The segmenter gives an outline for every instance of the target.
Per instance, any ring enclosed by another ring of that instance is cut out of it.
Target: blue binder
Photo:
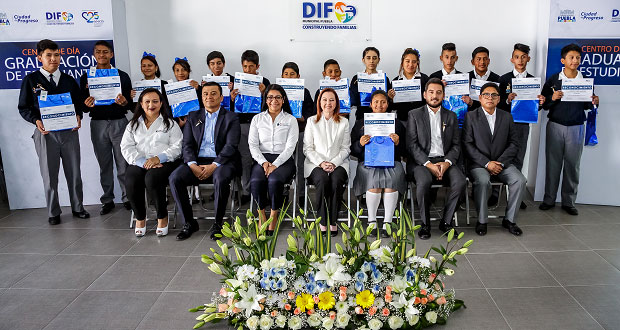
[[[519,123],[537,123],[538,116],[539,100],[513,100],[511,106],[511,113],[513,117],[514,122]]]
[[[389,136],[375,136],[371,138],[369,143],[365,145],[365,154],[364,165],[368,167],[394,167],[394,143]]]

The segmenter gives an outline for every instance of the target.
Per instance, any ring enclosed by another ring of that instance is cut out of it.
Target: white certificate
[[[571,101],[584,102],[592,102],[594,80],[591,78],[585,78],[583,79],[562,79],[562,89],[563,95],[561,100],[571,102]]]
[[[276,78],[276,84],[281,85],[285,91],[289,101],[303,101],[305,96],[304,79]]]
[[[263,80],[262,76],[236,72],[235,74],[234,89],[238,89],[240,95],[250,96],[255,97],[261,97],[261,93],[259,87]]]
[[[139,97],[143,90],[147,89],[148,88],[154,88],[161,92],[162,92],[161,87],[161,80],[159,79],[156,79],[152,80],[144,80],[134,81],[132,82],[133,88],[134,89],[136,93],[133,99],[133,102],[138,102]]]
[[[190,79],[187,80],[170,83],[166,85],[166,93],[168,100],[168,104],[173,105],[178,104],[195,100],[197,100],[197,94],[195,89],[190,84]]]
[[[41,113],[41,117],[43,125],[46,131],[56,131],[60,130],[71,129],[78,126],[77,123],[77,119],[73,103],[68,105],[61,105],[49,107],[40,108]]]
[[[538,97],[541,93],[541,78],[534,78],[512,78],[512,83],[511,92],[516,94],[515,100],[538,100]]]
[[[445,92],[445,96],[447,97],[455,95],[469,95],[469,74],[464,73],[462,74],[457,74],[445,75],[441,78],[446,82]]]
[[[395,127],[396,113],[364,113],[364,135],[377,136],[388,136],[393,133],[395,133]]]
[[[319,82],[319,89],[322,90],[326,88],[331,88],[335,90],[338,97],[340,101],[349,101],[350,97],[349,93],[349,89],[348,78],[343,78],[337,81],[329,79],[321,79]]]
[[[472,100],[480,101],[479,100],[479,96],[481,87],[485,84],[489,82],[489,81],[477,79],[473,78],[475,79],[471,79],[469,91],[469,95]],[[492,82],[498,86],[499,86],[499,83],[494,82]]]
[[[421,88],[421,83],[420,79],[412,79],[410,80],[396,80],[392,81],[392,88],[394,89],[395,93],[393,100],[394,103],[409,102],[422,101]]]
[[[109,76],[105,77],[86,78],[88,82],[89,94],[96,100],[94,101],[112,100],[116,99],[117,96],[122,93],[121,87],[120,76]]]
[[[358,84],[358,92],[363,93],[371,93],[375,90],[384,90],[385,92],[386,86],[386,77],[385,73],[380,72],[373,74],[368,74],[364,72],[357,72]]]
[[[202,80],[206,82],[215,82],[219,84],[222,89],[222,96],[226,97],[231,95],[230,94],[229,84],[230,82],[230,77],[227,75],[216,76],[210,75],[206,75],[208,76],[202,76]]]

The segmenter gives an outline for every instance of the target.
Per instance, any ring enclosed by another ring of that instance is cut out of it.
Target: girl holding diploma
[[[394,212],[398,203],[398,193],[404,194],[406,190],[406,183],[404,170],[401,162],[401,155],[405,155],[404,141],[400,143],[400,136],[405,137],[405,127],[399,120],[395,121],[395,133],[389,134],[394,144],[394,167],[368,167],[364,166],[365,146],[371,141],[371,136],[364,134],[364,119],[362,115],[356,122],[351,132],[351,154],[359,160],[353,185],[354,195],[359,196],[365,193],[368,212],[368,224],[376,223],[376,215],[383,191],[383,195],[385,213],[383,227],[381,231],[381,236],[387,238],[386,224],[391,223]],[[385,113],[388,108],[388,96],[385,91],[377,90],[371,95],[371,107],[373,113]],[[376,230],[371,231],[376,235]]]
[[[380,53],[378,49],[371,46],[364,49],[362,58],[362,62],[365,67],[365,73],[370,74],[374,74],[378,73],[377,68],[380,61]],[[358,79],[357,74],[351,79],[350,90],[351,106],[356,106],[357,108],[355,112],[356,114],[356,118],[362,118],[364,113],[368,113],[372,112],[371,107],[367,106],[361,106],[360,95],[358,89]],[[387,90],[392,89],[390,81],[386,76],[386,80]]]
[[[144,52],[141,61],[141,71],[144,77],[143,80],[154,80],[160,78],[161,74],[160,69],[156,60],[155,55],[150,53]],[[167,109],[167,102],[164,85],[166,85],[168,82],[164,80],[161,80],[161,91],[163,95],[164,100],[164,104],[166,104]],[[131,96],[133,99],[136,95],[136,92],[133,88],[131,91]]]
[[[177,82],[178,82],[190,79],[191,68],[189,63],[186,58],[180,58],[176,57],[172,68],[175,78]],[[199,84],[194,80],[190,80],[189,84],[197,90],[197,96],[200,101],[202,96],[198,90]],[[182,116],[175,119],[181,128],[183,128],[186,122],[187,118],[186,116]]]
[[[420,71],[420,55],[418,49],[406,48],[401,57],[401,62],[399,70],[399,75],[392,80],[405,80],[420,79],[421,90],[424,90],[426,83],[429,79],[428,76]],[[397,114],[397,119],[403,122],[408,121],[408,112],[413,109],[423,107],[426,103],[423,97],[421,101],[407,102],[392,103],[391,110],[395,110]],[[388,95],[392,101],[395,95],[395,89],[389,89]]]
[[[351,145],[348,120],[339,114],[340,104],[336,91],[327,87],[319,95],[316,115],[308,118],[305,135],[303,141],[303,152],[306,157],[304,164],[304,175],[307,179],[309,184],[316,185],[316,200],[313,205],[314,209],[318,210],[318,214],[321,218],[320,229],[324,234],[327,230],[328,209],[329,211],[330,233],[333,238],[337,235],[337,222],[339,210],[342,203],[342,197],[348,177],[350,145]]]

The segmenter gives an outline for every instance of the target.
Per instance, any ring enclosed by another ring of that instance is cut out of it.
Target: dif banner
[[[289,0],[289,13],[288,17],[291,34],[290,41],[330,41],[351,42],[367,41],[371,40],[371,0],[327,1],[296,0]]]
[[[586,78],[594,78],[595,85],[620,85],[620,39],[590,39],[550,38],[548,42],[547,67],[546,76],[548,77],[562,70],[563,66],[561,62],[561,48],[568,44],[575,43],[581,46],[582,53],[581,62],[579,69]]]
[[[23,78],[29,73],[40,69],[42,63],[37,60],[36,40],[29,42],[10,42],[0,43],[0,89],[19,89]],[[77,80],[83,73],[87,72],[90,67],[96,65],[96,61],[93,53],[94,45],[97,40],[90,40],[86,41],[57,41],[60,48],[61,58],[59,68],[61,71],[68,74]],[[112,58],[112,65],[114,65],[114,58]],[[112,39],[107,41],[112,43]]]

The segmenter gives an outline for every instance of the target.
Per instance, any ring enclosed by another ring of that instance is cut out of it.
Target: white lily
[[[315,280],[317,281],[321,280],[326,282],[330,287],[333,287],[336,281],[341,282],[351,281],[351,276],[345,273],[345,267],[334,258],[331,258],[323,264],[319,265],[319,270],[315,276]]]
[[[263,295],[257,294],[257,292],[254,284],[252,284],[247,291],[239,290],[238,292],[241,296],[241,300],[236,303],[234,306],[245,311],[246,318],[249,318],[253,310],[260,311],[260,306],[259,301],[266,297]]]

